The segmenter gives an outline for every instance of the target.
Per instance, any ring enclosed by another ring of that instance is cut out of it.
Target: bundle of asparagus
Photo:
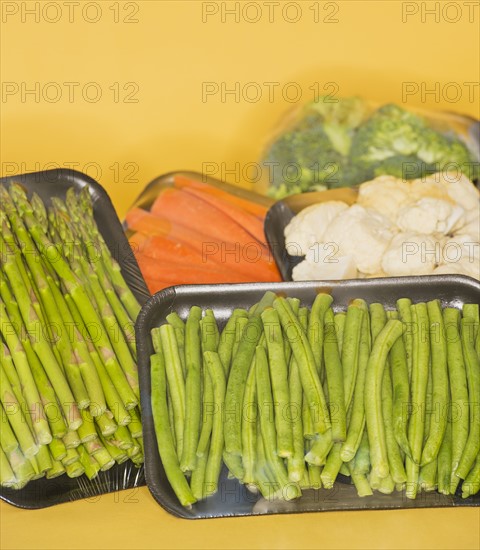
[[[45,476],[50,479],[65,473],[71,478],[85,474],[92,480],[97,474],[129,459],[139,467],[143,462],[143,445],[140,413],[134,325],[140,306],[122,276],[119,265],[111,254],[96,225],[89,190],[85,188],[77,194],[71,188],[67,193],[65,202],[54,196],[48,209],[36,193],[29,200],[21,185],[13,184],[8,188],[0,187],[0,409],[1,419],[0,442],[0,485],[20,489],[31,480]]]

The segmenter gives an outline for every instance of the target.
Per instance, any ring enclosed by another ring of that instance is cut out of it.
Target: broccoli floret
[[[319,98],[319,100],[306,106],[300,119],[292,128],[281,136],[271,147],[264,160],[264,167],[269,171],[271,188],[268,193],[276,198],[294,193],[343,186],[342,176],[354,131],[363,118],[365,109],[363,101],[357,98],[348,98],[335,101]]]
[[[421,135],[426,129],[425,122],[419,117],[393,104],[388,104],[375,111],[367,121],[359,127],[352,141],[351,153],[350,155],[351,161],[366,165],[374,164],[396,155],[408,156],[416,154],[421,144]]]
[[[277,197],[299,192],[303,192],[327,187],[336,182],[335,175],[345,160],[334,148],[322,125],[322,117],[317,113],[311,112],[306,116],[293,128],[273,143],[263,162],[264,168],[268,171],[270,178],[270,186],[276,188],[271,190],[269,194]]]
[[[307,108],[313,110],[321,115],[323,123],[323,128],[330,140],[335,150],[345,157],[349,152],[354,131],[362,121],[365,115],[366,110],[364,101],[359,98],[355,97],[340,99],[333,99],[329,97],[320,97],[318,101],[310,104]]]
[[[366,174],[372,177],[386,174],[407,179],[414,179],[443,170],[463,171],[471,180],[478,176],[478,166],[465,144],[455,136],[447,136],[430,128],[422,118],[395,105],[385,105],[372,114],[370,118],[359,127],[353,138],[349,160],[352,165],[359,166],[362,177]],[[350,178],[350,184],[356,184],[367,180]]]

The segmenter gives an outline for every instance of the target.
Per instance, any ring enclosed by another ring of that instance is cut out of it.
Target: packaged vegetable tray
[[[397,104],[377,103],[356,97],[337,98],[320,96],[316,101],[296,108],[289,112],[274,131],[261,158],[262,178],[256,190],[278,199],[296,193],[354,186],[382,175],[390,175],[406,180],[416,179],[433,173],[454,171],[466,175],[470,180],[478,181],[480,154],[480,122],[471,117],[447,112],[436,112],[425,109],[405,107]]]
[[[139,311],[149,294],[109,197],[101,186],[88,176],[72,170],[52,170],[9,177],[1,180],[1,244],[0,313],[2,318],[0,343],[1,407],[1,479],[0,498],[22,508],[39,508],[144,485],[142,425],[140,412],[134,324]]]

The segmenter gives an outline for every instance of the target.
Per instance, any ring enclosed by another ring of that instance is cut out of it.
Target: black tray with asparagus
[[[471,278],[433,277],[419,284],[419,278],[335,283],[318,283],[267,285],[241,285],[170,289],[154,296],[141,313],[137,327],[144,406],[151,395],[145,426],[147,482],[157,500],[169,510],[183,517],[208,517],[262,513],[342,509],[469,505],[480,504],[480,380],[479,285]]]
[[[126,242],[110,201],[100,186],[82,174],[62,170],[40,174],[32,174],[2,182],[0,189],[0,335],[0,406],[1,420],[0,443],[0,496],[14,504],[27,507],[39,507],[143,484],[143,445],[134,325],[140,306],[147,296],[141,276],[129,259],[129,270],[124,269],[127,248],[119,249]],[[110,226],[107,244],[97,224],[97,219]],[[134,281],[135,295],[127,283],[129,278]]]

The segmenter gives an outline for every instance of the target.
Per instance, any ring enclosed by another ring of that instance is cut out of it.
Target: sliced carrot
[[[236,243],[243,247],[247,247],[257,240],[232,218],[220,210],[184,191],[173,189],[165,189],[156,199],[151,210],[153,214],[165,217],[173,222],[177,221],[192,230],[200,232],[215,239],[221,238]]]
[[[235,272],[206,269],[180,263],[165,262],[159,261],[139,253],[137,253],[136,258],[143,276],[147,281],[152,280],[171,281],[177,283],[186,283],[190,284],[201,283],[242,282],[252,282],[252,278]]]
[[[196,189],[227,201],[233,205],[242,208],[251,214],[262,219],[265,217],[268,210],[268,207],[262,205],[237,196],[233,194],[212,185],[208,183],[193,179],[180,175],[176,175],[174,179],[174,186],[180,189]]]
[[[198,231],[193,231],[180,223],[173,222],[168,218],[164,216],[158,216],[139,208],[134,208],[127,213],[126,218],[127,225],[129,229],[151,236],[160,236],[167,237],[187,243],[193,248],[202,251],[202,242],[208,242],[212,239]]]
[[[186,188],[183,190],[217,208],[235,221],[240,225],[261,243],[265,243],[265,237],[263,223],[256,217],[252,215],[242,208],[233,205],[223,199],[196,189],[190,188]]]
[[[128,238],[133,251],[153,258],[159,260],[187,263],[191,265],[197,264],[206,264],[202,253],[198,250],[191,247],[184,242],[167,237],[155,235],[153,236],[146,236],[140,233],[136,233]]]

